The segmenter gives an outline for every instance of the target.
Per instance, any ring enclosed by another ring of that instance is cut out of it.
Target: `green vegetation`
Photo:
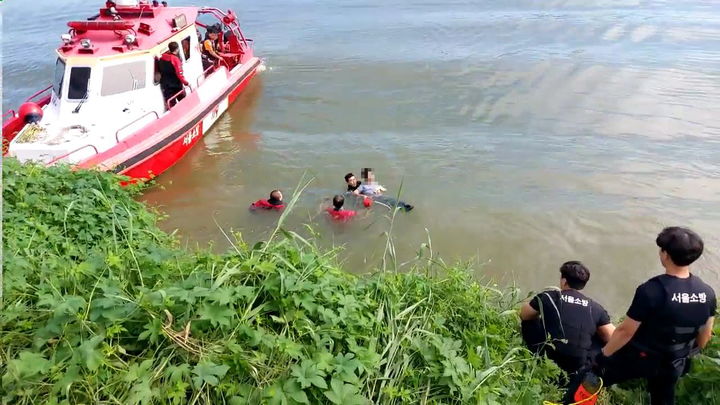
[[[360,278],[345,273],[336,266],[335,252],[320,253],[312,243],[293,233],[281,231],[276,242],[247,246],[238,238],[236,249],[224,255],[181,250],[174,239],[157,228],[158,216],[131,198],[137,188],[122,189],[112,175],[85,171],[72,173],[66,168],[43,169],[6,159],[3,164],[4,190],[5,306],[0,317],[1,395],[5,403],[228,404],[255,403],[285,404],[306,403],[360,404],[369,403],[436,403],[539,404],[544,397],[559,397],[551,382],[558,370],[548,362],[534,359],[520,347],[513,307],[517,301],[516,291],[499,291],[470,282],[470,274],[460,269],[449,269],[443,278],[431,278],[418,274],[378,274]]]
[[[534,358],[521,347],[514,308],[520,298],[516,289],[500,290],[475,283],[465,267],[449,268],[428,261],[428,266],[440,266],[438,278],[425,275],[427,267],[405,274],[381,272],[363,277],[351,276],[337,267],[336,252],[320,252],[311,241],[280,228],[272,242],[247,246],[237,234],[234,250],[220,256],[209,251],[189,252],[180,248],[174,237],[156,228],[160,216],[132,198],[138,187],[120,188],[116,176],[88,171],[71,172],[67,167],[42,168],[3,159],[4,306],[0,314],[0,402],[11,404],[242,404],[246,403],[297,404],[433,403],[534,404],[561,396],[553,384],[559,370],[548,361]],[[692,403],[711,403],[718,395],[720,362],[717,343],[699,362],[699,371],[684,380],[680,393]],[[616,390],[613,398],[639,404],[637,392]]]

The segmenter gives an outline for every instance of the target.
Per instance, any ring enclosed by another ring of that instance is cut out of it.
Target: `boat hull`
[[[210,129],[247,86],[257,73],[261,63],[257,58],[248,68],[238,74],[228,77],[228,85],[209,101],[203,103],[195,91],[171,109],[171,111],[128,137],[113,148],[79,163],[77,167],[88,168],[97,168],[110,171],[139,180],[151,179],[163,173],[185,156],[188,152]]]

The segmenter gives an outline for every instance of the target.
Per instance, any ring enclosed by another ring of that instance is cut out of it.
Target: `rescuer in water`
[[[180,94],[171,101],[171,107],[185,97],[183,86],[189,85],[183,74],[182,63],[179,57],[179,45],[175,42],[170,42],[168,46],[168,51],[164,53],[158,61],[158,67],[160,74],[160,85],[163,96],[166,102],[174,96]]]
[[[591,364],[592,358],[599,352],[601,345],[608,341],[615,329],[606,310],[598,303],[580,292],[590,279],[590,270],[579,261],[568,261],[560,266],[560,290],[550,290],[539,293],[521,307],[520,314],[523,339],[530,349],[536,353],[545,354],[570,375]],[[547,341],[548,335],[551,340]]]
[[[345,198],[341,195],[335,195],[332,202],[333,206],[327,208],[327,212],[333,220],[340,222],[347,222],[352,218],[356,216],[357,212],[353,210],[342,210],[345,200]]]
[[[252,212],[259,209],[271,210],[275,210],[279,211],[285,208],[283,200],[283,196],[280,190],[274,190],[270,193],[269,200],[261,199],[251,204],[249,208]]]
[[[632,379],[641,378],[646,379],[652,405],[674,405],[675,387],[680,377],[689,371],[690,357],[704,348],[711,339],[717,303],[715,293],[712,288],[690,272],[690,265],[701,256],[704,246],[702,239],[690,229],[679,227],[667,227],[656,238],[660,261],[665,270],[665,274],[654,277],[638,287],[625,319],[618,327],[597,358],[595,367],[607,386]]]

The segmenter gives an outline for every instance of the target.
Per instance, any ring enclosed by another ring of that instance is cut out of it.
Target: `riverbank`
[[[248,245],[240,235],[232,235],[233,249],[223,255],[204,250],[186,251],[175,238],[156,227],[162,216],[133,199],[139,187],[121,188],[112,174],[18,165],[13,159],[3,159],[4,306],[0,314],[0,393],[3,403],[241,404],[246,403],[294,404],[435,403],[532,404],[561,396],[553,384],[559,370],[550,362],[532,357],[521,345],[515,308],[524,296],[516,289],[480,285],[473,280],[471,268],[433,263],[433,271],[423,265],[407,273],[381,272],[359,277],[343,271],[333,251],[320,251],[310,239],[284,229],[270,242]],[[720,369],[717,340],[680,388],[681,403],[717,403]],[[610,403],[637,403],[637,392],[614,390]]]

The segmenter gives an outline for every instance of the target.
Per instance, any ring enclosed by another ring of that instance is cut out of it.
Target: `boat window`
[[[182,48],[185,60],[185,61],[189,60],[190,56],[191,56],[190,49],[191,41],[191,37],[187,37],[186,39],[182,40],[181,45],[182,43]]]
[[[108,66],[103,69],[103,79],[101,89],[101,95],[106,96],[113,95],[144,88],[146,84],[146,61],[135,61],[118,65]]]
[[[159,85],[161,80],[162,76],[159,69],[159,57],[155,57],[154,60],[154,85]]]
[[[87,94],[91,68],[89,67],[72,67],[70,71],[70,75],[68,91],[68,99],[84,99]]]
[[[53,90],[57,97],[57,98],[61,98],[61,94],[65,70],[65,65],[64,61],[59,57],[56,62],[55,69],[54,79],[53,84]]]

